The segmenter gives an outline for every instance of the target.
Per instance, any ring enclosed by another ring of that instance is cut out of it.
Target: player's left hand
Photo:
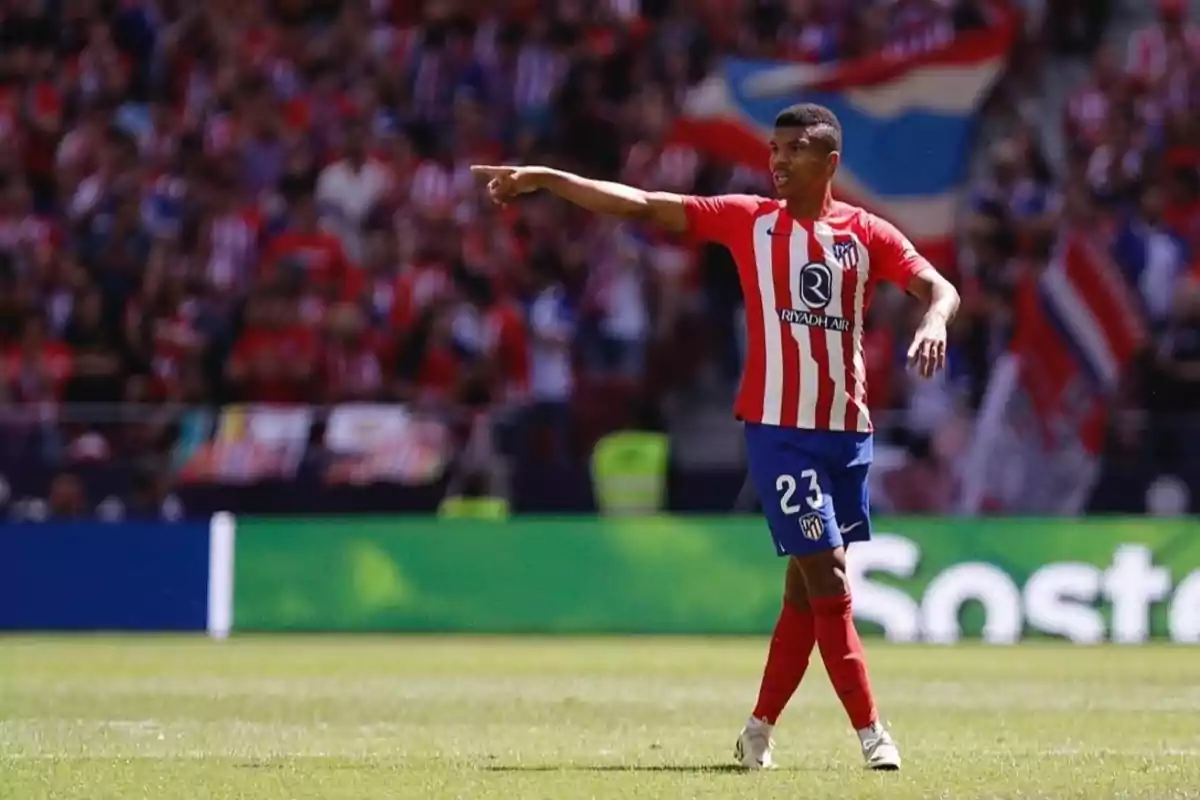
[[[928,379],[946,366],[947,332],[945,320],[939,314],[927,314],[922,321],[907,354],[908,367],[917,367],[918,375]]]
[[[535,167],[492,166],[486,165],[473,165],[469,168],[472,174],[486,179],[489,197],[498,205],[504,206],[515,200],[520,195],[535,191],[539,188],[538,183],[543,171]]]

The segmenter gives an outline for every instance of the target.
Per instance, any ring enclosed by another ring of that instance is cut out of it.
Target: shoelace
[[[872,759],[879,756],[881,749],[885,747],[892,748],[894,745],[889,738],[881,737],[868,741],[864,746],[864,752]]]
[[[887,730],[882,728],[877,730],[872,731],[870,735],[862,739],[862,746],[868,750],[872,750],[881,745],[891,743],[891,737]]]

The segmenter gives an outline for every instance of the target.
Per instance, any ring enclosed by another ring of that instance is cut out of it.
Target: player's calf
[[[814,621],[803,576],[793,561],[789,561],[786,576],[782,607],[773,632],[752,718],[774,725],[802,681],[816,643]]]
[[[813,614],[816,640],[832,684],[856,730],[865,730],[879,720],[868,678],[862,645],[853,622],[849,589],[845,574],[844,548],[838,548],[796,559],[805,578]]]
[[[881,769],[896,769],[899,765],[899,754],[890,736],[881,724],[871,688],[862,645],[853,621],[851,598],[846,573],[844,548],[838,547],[825,551],[795,558],[799,569],[803,573],[813,614],[816,640],[832,684],[863,746],[863,751],[869,767]]]
[[[735,760],[747,769],[771,768],[774,726],[804,677],[816,642],[813,615],[808,600],[804,577],[793,560],[788,561],[782,607],[772,635],[755,707],[735,745]]]

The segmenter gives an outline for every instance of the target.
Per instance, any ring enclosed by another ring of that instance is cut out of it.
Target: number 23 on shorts
[[[775,488],[780,494],[779,502],[781,511],[786,515],[792,515],[800,513],[805,508],[795,501],[798,485],[796,477],[789,474],[781,474],[776,479]],[[812,469],[804,469],[799,474],[800,483],[806,485],[805,492],[801,499],[811,511],[821,511],[825,503],[825,496],[820,487],[816,470]]]

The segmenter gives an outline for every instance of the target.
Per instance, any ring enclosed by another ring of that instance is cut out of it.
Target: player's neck
[[[826,215],[830,212],[833,201],[831,187],[827,184],[814,191],[790,196],[784,198],[788,212],[793,219],[818,219]]]

